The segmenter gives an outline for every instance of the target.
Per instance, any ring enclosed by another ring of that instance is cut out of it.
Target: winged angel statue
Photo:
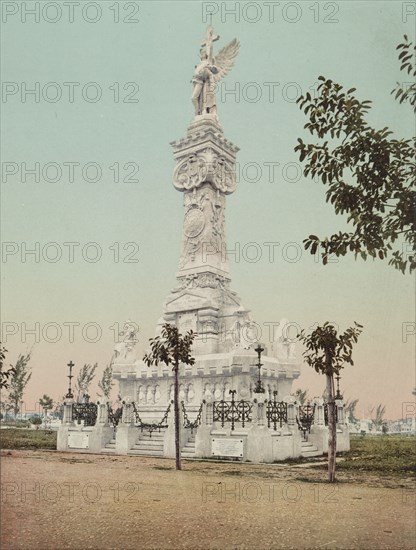
[[[214,59],[213,54],[213,43],[219,39],[219,35],[216,35],[212,26],[208,26],[205,41],[201,44],[200,56],[201,60],[199,64],[195,66],[195,71],[192,81],[193,87],[192,100],[195,110],[195,115],[212,114],[216,115],[216,99],[215,94],[218,81],[226,75],[234,65],[234,61],[238,53],[240,45],[237,39],[233,39],[230,43],[221,49]]]

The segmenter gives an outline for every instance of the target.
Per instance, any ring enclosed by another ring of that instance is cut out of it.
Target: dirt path
[[[185,461],[181,472],[174,471],[174,461],[152,458],[92,455],[35,451],[3,451],[1,462],[2,499],[1,514],[1,550],[121,549],[305,549],[402,549],[415,547],[415,487],[410,481],[364,475],[359,478],[341,473],[335,487],[324,483],[325,471],[310,468],[281,465],[258,465]]]

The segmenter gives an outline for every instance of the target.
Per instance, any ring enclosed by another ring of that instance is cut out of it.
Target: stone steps
[[[107,443],[103,449],[102,448],[101,452],[106,453],[115,453],[115,449],[116,441],[114,437],[113,439],[111,439],[109,443]]]
[[[164,449],[164,430],[160,432],[159,431],[150,433],[146,432],[140,433],[139,439],[137,441],[129,451],[129,454],[149,456],[155,456],[162,457]]]
[[[163,457],[163,448],[159,450],[149,450],[136,446],[135,446],[129,450],[128,453],[130,455],[144,456],[157,457]]]
[[[181,451],[181,457],[184,458],[194,458],[195,454],[195,437],[193,434],[189,439],[188,441]]]
[[[152,432],[151,436],[150,434],[151,433],[147,432],[140,433],[139,438],[140,441],[148,440],[152,441],[157,440],[159,441],[164,439],[164,432],[160,432],[160,434],[157,430],[157,432]]]
[[[322,454],[318,449],[316,446],[309,442],[302,441],[301,444],[301,453],[302,457],[310,457],[319,456]]]

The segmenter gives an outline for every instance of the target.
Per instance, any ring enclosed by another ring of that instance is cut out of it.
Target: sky
[[[1,336],[10,363],[31,349],[32,378],[25,393],[25,408],[32,411],[43,392],[58,400],[67,390],[67,362],[73,360],[76,374],[83,363],[98,363],[99,376],[110,360],[117,334],[127,318],[140,325],[138,352],[143,353],[161,315],[164,301],[175,284],[182,239],[183,197],[172,187],[173,156],[170,143],[184,136],[193,116],[191,79],[207,24],[211,22],[220,37],[220,48],[236,36],[242,44],[234,68],[221,83],[217,96],[219,117],[226,137],[238,146],[238,190],[227,198],[226,223],[232,286],[263,331],[261,341],[268,342],[268,324],[287,317],[293,325],[308,329],[321,322],[332,321],[343,330],[357,321],[365,327],[354,352],[354,364],[344,370],[340,386],[346,398],[359,398],[357,412],[365,417],[378,402],[387,405],[386,418],[399,418],[407,410],[415,383],[414,277],[398,272],[381,260],[363,262],[347,256],[324,266],[302,249],[302,240],[310,234],[324,236],[349,227],[325,202],[325,186],[304,177],[294,148],[298,138],[309,139],[303,128],[307,120],[295,102],[300,93],[314,92],[320,74],[356,90],[357,97],[374,101],[367,120],[376,128],[390,127],[397,138],[413,136],[414,120],[410,106],[397,104],[390,93],[397,81],[406,83],[406,76],[399,71],[396,47],[406,32],[414,41],[415,11],[413,2],[347,1],[332,2],[154,2],[2,2],[2,185]],[[324,380],[305,364],[294,388],[307,388],[310,396],[322,395]]]

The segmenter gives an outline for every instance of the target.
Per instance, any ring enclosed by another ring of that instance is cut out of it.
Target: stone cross
[[[214,32],[213,28],[210,24],[207,29],[206,35],[205,42],[202,43],[202,47],[205,47],[207,58],[209,63],[212,64],[213,62],[213,42],[219,40],[220,36]]]

